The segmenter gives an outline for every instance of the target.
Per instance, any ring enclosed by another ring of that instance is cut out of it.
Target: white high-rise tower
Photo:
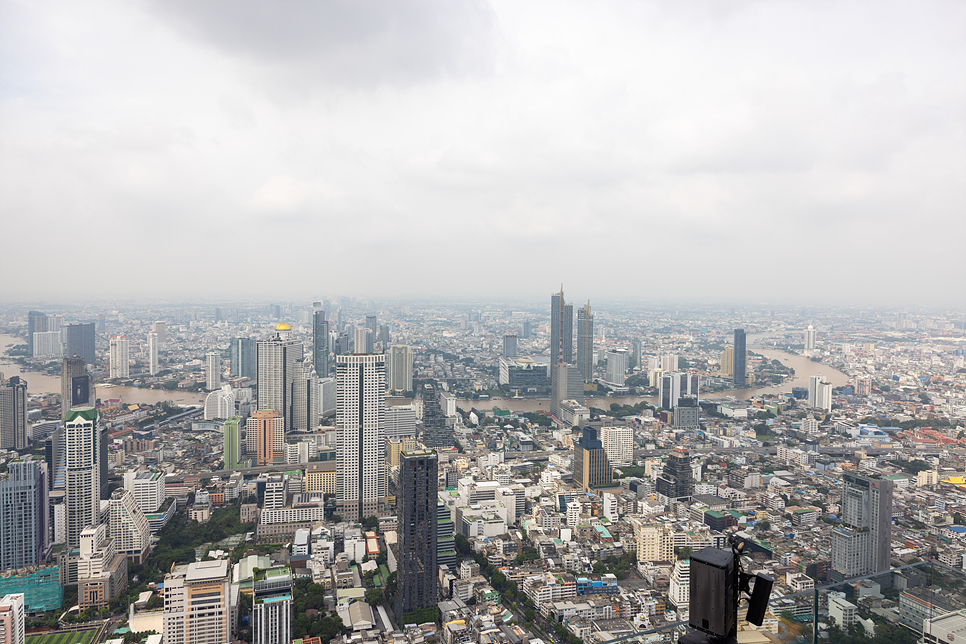
[[[97,422],[97,411],[89,406],[68,410],[65,420],[65,483],[67,514],[67,544],[72,547],[79,547],[81,533],[86,527],[99,525],[100,521],[100,448],[101,438]]]
[[[109,378],[129,378],[129,339],[125,336],[115,336],[110,339],[109,356]]]
[[[297,362],[303,358],[303,345],[301,341],[289,339],[291,328],[287,323],[281,322],[275,328],[276,334],[271,340],[257,342],[257,356],[258,410],[270,409],[278,412],[284,420],[285,433],[293,430],[293,387],[298,373]]]
[[[213,391],[221,387],[221,357],[218,352],[212,351],[206,354],[206,386],[208,391]]]
[[[410,346],[406,345],[393,345],[389,352],[388,381],[388,389],[395,393],[399,393],[412,391],[412,354]]]
[[[380,354],[354,354],[336,356],[337,390],[336,432],[337,480],[336,496],[340,514],[344,519],[353,521],[377,514],[386,493],[385,462],[385,356]]]
[[[149,370],[149,374],[153,376],[157,374],[159,370],[158,355],[158,347],[159,341],[157,333],[149,333],[148,338]]]

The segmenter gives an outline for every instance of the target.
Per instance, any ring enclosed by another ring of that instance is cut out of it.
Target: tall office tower
[[[813,326],[809,325],[806,330],[805,335],[805,351],[810,352],[815,350],[816,346],[816,332]]]
[[[96,333],[106,333],[106,318],[105,314],[98,314],[96,324]]]
[[[28,355],[34,356],[34,333],[47,332],[47,318],[46,314],[36,311],[28,311],[28,328],[27,333]]]
[[[412,378],[412,356],[411,347],[407,345],[394,345],[389,349],[388,360],[388,390],[394,393],[400,393],[413,391]]]
[[[4,382],[0,373],[0,448],[18,450],[25,450],[27,446],[27,382],[17,375]]]
[[[63,425],[53,431],[45,441],[45,461],[48,467],[48,473],[49,489],[64,490],[66,484],[65,480],[66,456],[65,431]],[[64,416],[66,419],[66,412]]]
[[[551,368],[560,363],[573,364],[573,306],[565,301],[563,288],[561,284],[561,292],[551,295],[551,321],[550,332],[551,336],[550,351],[550,362]]]
[[[18,569],[45,564],[51,553],[51,531],[49,523],[48,469],[46,462],[28,457],[23,460],[15,460],[9,463],[7,472],[0,474],[0,570]]]
[[[122,488],[113,490],[109,502],[109,521],[111,538],[115,540],[115,551],[127,557],[130,562],[137,564],[142,564],[148,556],[150,549],[150,528],[144,513],[137,503],[134,495],[128,490]]]
[[[296,361],[296,372],[292,392],[292,431],[313,432],[317,430],[321,415],[319,393],[319,380],[309,359],[304,358]]]
[[[337,388],[336,379],[332,377],[319,379],[319,405],[320,415],[323,417],[335,414],[336,410]]]
[[[303,358],[303,346],[300,341],[287,338],[291,328],[286,322],[280,322],[275,328],[275,335],[271,340],[257,342],[258,410],[275,410],[283,417],[285,433],[292,431],[292,391],[297,371],[295,363]]]
[[[420,609],[437,605],[437,589],[436,584],[438,539],[437,506],[438,457],[431,449],[401,453],[397,514],[399,528],[398,543],[399,547],[396,612],[397,618]]]
[[[126,336],[115,336],[110,339],[109,354],[109,377],[112,379],[129,377],[129,342]]]
[[[209,392],[221,388],[221,357],[218,352],[212,351],[206,353],[206,387]]]
[[[67,358],[76,356],[82,358],[87,364],[94,364],[95,358],[95,327],[94,323],[85,323],[67,325],[62,328],[62,336],[64,344],[64,354]]]
[[[593,379],[594,329],[594,316],[589,302],[577,310],[577,347],[576,366],[581,375],[585,384],[591,383]]]
[[[685,448],[677,447],[668,457],[661,476],[657,479],[656,492],[672,500],[691,496],[694,490],[693,473],[689,451]]]
[[[257,465],[261,466],[284,463],[284,420],[277,411],[270,409],[262,409],[254,412],[246,421],[246,434],[255,436],[255,453]]]
[[[25,615],[25,594],[21,593],[8,594],[0,598],[0,644],[24,644],[26,635],[25,626],[26,622]]]
[[[376,515],[386,494],[385,463],[385,355],[337,355],[336,362],[337,394],[336,427],[337,487],[337,502],[341,517],[351,521]]]
[[[503,336],[503,347],[502,358],[513,358],[517,356],[517,335],[514,333],[508,333]]]
[[[166,323],[163,321],[157,321],[152,324],[151,332],[157,334],[159,342],[163,346],[166,342]]]
[[[606,371],[606,381],[610,384],[618,386],[623,386],[625,382],[628,362],[628,355],[626,349],[616,349],[607,351],[606,358],[607,362]]]
[[[601,439],[604,449],[611,464],[617,466],[628,466],[633,464],[634,432],[633,428],[625,426],[605,426],[600,429]]]
[[[235,415],[226,419],[224,424],[223,447],[223,468],[230,470],[236,469],[240,467],[241,455],[240,418]]]
[[[165,644],[222,644],[232,641],[230,582],[230,569],[228,560],[212,560],[176,566],[165,576],[163,626]]]
[[[574,443],[573,452],[573,484],[586,492],[590,492],[597,488],[608,487],[613,484],[613,468],[608,459],[601,440],[597,436],[597,429],[585,427],[578,442]]]
[[[100,469],[102,436],[97,425],[97,411],[89,406],[68,410],[65,419],[65,484],[67,512],[67,544],[72,547],[79,547],[81,533],[87,526],[97,526],[100,522],[99,492],[101,488]]]
[[[354,329],[353,339],[354,337],[353,350],[354,353],[374,353],[374,334],[370,329],[363,327],[358,327]]]
[[[257,359],[256,340],[248,338],[233,338],[230,343],[230,369],[231,375],[236,377],[257,378]]]
[[[423,409],[422,419],[423,423],[423,433],[422,440],[424,445],[431,448],[444,447],[452,447],[455,443],[453,426],[447,424],[447,418],[440,401],[440,395],[431,384],[423,384],[421,394]]]
[[[153,376],[159,372],[159,366],[158,347],[159,343],[157,334],[149,333],[148,336],[148,350],[149,374]]]
[[[223,320],[222,310],[220,307],[216,307],[214,311],[214,322],[217,323]]]
[[[377,315],[367,315],[365,323],[366,328],[370,330],[373,338],[377,337],[378,327],[378,320]]]
[[[558,364],[555,368],[551,368],[551,374],[555,375],[551,387],[551,413],[559,417],[561,401],[570,400],[582,402],[584,398],[583,378],[575,366],[567,364]]]
[[[832,531],[832,551],[831,564],[833,581],[839,581],[845,578],[887,570],[891,567],[890,555],[893,497],[893,482],[889,480],[862,476],[846,472],[844,476],[844,487],[841,504],[841,518],[843,523]]]
[[[692,397],[696,399],[699,395],[699,375],[694,373],[684,373],[678,372],[663,374],[658,384],[659,390],[659,406],[668,410],[675,408],[683,397]]]
[[[719,372],[721,376],[730,378],[733,377],[733,361],[734,351],[733,347],[726,347],[721,353],[719,357]]]
[[[253,639],[253,644],[290,644],[292,640],[292,615],[293,609],[292,576],[288,565],[266,569],[264,576],[260,574],[253,584],[253,604],[251,616]]]
[[[382,351],[385,352],[389,346],[390,342],[390,329],[389,325],[380,325],[379,328],[378,341],[382,348]]]
[[[521,335],[522,339],[529,339],[532,333],[531,330],[531,321],[528,319],[524,319],[522,323]]]
[[[747,384],[747,375],[746,368],[747,364],[746,341],[746,335],[744,329],[735,329],[734,333],[733,354],[733,386],[736,388],[744,388]]]
[[[313,313],[313,363],[316,373],[319,378],[324,378],[328,376],[329,366],[329,324],[324,310],[315,310]]]

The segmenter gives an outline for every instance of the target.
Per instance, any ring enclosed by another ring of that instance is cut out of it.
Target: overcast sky
[[[36,2],[0,2],[0,300],[131,297],[269,298],[453,296],[544,298],[562,282],[578,299],[683,297],[719,301],[918,303],[966,303],[966,2],[865,1],[507,2],[410,0],[325,2],[174,1]]]

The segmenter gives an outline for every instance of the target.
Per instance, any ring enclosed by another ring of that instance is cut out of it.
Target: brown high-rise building
[[[598,488],[609,487],[613,484],[613,470],[601,441],[597,436],[597,429],[587,427],[582,430],[582,435],[579,441],[574,444],[573,467],[573,484],[585,491],[591,491]]]
[[[254,432],[255,440],[255,452],[257,464],[261,466],[284,462],[284,421],[281,415],[276,410],[265,409],[255,411],[246,423],[246,430],[249,434]]]

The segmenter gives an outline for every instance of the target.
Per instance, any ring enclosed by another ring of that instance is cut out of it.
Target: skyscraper
[[[150,375],[155,375],[159,372],[158,337],[156,333],[148,333],[148,340],[149,372]]]
[[[303,358],[303,346],[301,342],[287,338],[291,328],[286,322],[280,322],[275,328],[276,334],[271,340],[257,342],[257,362],[258,410],[273,409],[282,416],[286,433],[292,431],[292,392],[297,371],[295,363]]]
[[[524,339],[529,339],[531,336],[531,321],[528,319],[524,319],[522,324],[521,333],[521,337]]]
[[[176,566],[165,576],[163,627],[165,644],[223,644],[232,640],[231,608],[229,562],[225,560],[213,560]]]
[[[81,358],[88,364],[94,364],[95,358],[95,323],[84,323],[67,325],[62,328],[62,336],[64,344],[64,354],[67,358],[76,356]]]
[[[28,311],[28,329],[27,333],[28,355],[34,356],[34,334],[40,332],[47,332],[47,315],[38,311]]]
[[[166,323],[163,321],[157,321],[152,324],[151,332],[157,334],[160,345],[164,345],[166,342]]]
[[[67,544],[72,547],[79,547],[81,532],[88,526],[97,526],[100,522],[100,512],[99,495],[100,488],[101,434],[97,425],[97,411],[89,406],[68,410],[65,419],[65,457],[67,521]]]
[[[431,384],[426,383],[421,386],[423,432],[422,439],[424,445],[431,448],[444,447],[452,447],[455,443],[452,425],[447,425],[447,419],[440,400],[440,395]]]
[[[336,364],[337,390],[336,428],[337,444],[337,503],[342,517],[353,521],[377,514],[386,493],[385,464],[385,355],[337,355]]]
[[[514,333],[509,333],[504,335],[503,340],[503,347],[502,358],[513,358],[517,356],[517,335]]]
[[[365,327],[355,327],[353,334],[353,351],[356,353],[374,353],[374,335],[372,331]]]
[[[224,424],[223,447],[224,458],[223,463],[223,468],[231,470],[239,468],[241,459],[241,444],[239,423],[241,419],[235,415],[226,419]]]
[[[150,549],[150,530],[147,519],[136,501],[135,496],[128,490],[121,488],[113,490],[109,502],[109,518],[111,538],[115,540],[115,548],[117,552],[126,556],[131,563],[142,564],[148,556]]]
[[[4,382],[0,373],[0,448],[18,450],[24,450],[28,447],[27,426],[27,382],[18,376],[12,377]]]
[[[397,619],[406,614],[430,606],[435,606],[437,602],[436,578],[437,568],[436,564],[438,543],[437,504],[438,457],[431,449],[401,453],[399,479],[398,514],[399,546],[396,611]]]
[[[551,368],[552,381],[551,390],[551,413],[558,416],[560,412],[560,402],[566,400],[583,401],[584,397],[583,379],[576,367],[569,364],[558,364]]]
[[[268,569],[257,576],[253,584],[253,597],[254,601],[251,614],[253,637],[253,644],[290,644],[292,640],[292,613],[293,609],[292,576],[288,565]]]
[[[0,570],[18,569],[45,564],[51,552],[51,531],[49,523],[48,494],[48,470],[46,462],[28,457],[23,460],[15,460],[9,463],[7,472],[0,474]]]
[[[315,310],[313,313],[313,363],[316,373],[319,378],[324,378],[328,376],[329,338],[329,325],[325,310]]]
[[[551,367],[561,363],[568,364],[573,364],[573,305],[566,303],[563,288],[561,284],[561,291],[551,295],[551,318],[550,333],[551,337],[550,348],[550,363]]]
[[[378,319],[377,315],[367,315],[365,325],[368,330],[370,330],[373,338],[377,337],[378,327]]]
[[[747,383],[746,364],[747,366],[746,335],[744,329],[738,329],[734,330],[733,357],[733,371],[732,369],[733,385],[736,388],[744,388]]]
[[[816,332],[813,326],[809,325],[806,330],[805,335],[805,341],[804,346],[806,352],[811,352],[815,350],[816,346]]]
[[[410,346],[406,345],[394,345],[389,349],[388,360],[388,389],[394,393],[399,393],[408,392],[413,390],[412,379],[412,354]]]
[[[109,354],[109,377],[112,379],[129,377],[129,342],[126,336],[115,336],[110,339]]]
[[[889,480],[863,476],[846,472],[843,476],[844,486],[841,504],[842,524],[832,530],[832,581],[838,581],[845,578],[887,570],[891,567],[891,537],[893,494],[893,482]]]
[[[623,386],[625,382],[627,369],[628,359],[627,351],[624,349],[614,349],[608,351],[606,355],[607,362],[606,371],[606,381],[610,384],[618,386]]]
[[[582,377],[585,384],[591,383],[593,379],[594,316],[589,301],[586,305],[578,309],[577,314],[577,351],[576,366]]]
[[[656,489],[658,493],[672,500],[691,496],[693,492],[693,473],[689,451],[685,448],[677,447],[668,457],[661,476],[657,480]]]
[[[317,430],[321,416],[319,380],[310,361],[304,358],[296,361],[296,374],[293,382],[292,397],[292,431],[313,432]]]
[[[6,594],[0,600],[0,641],[4,644],[24,644],[26,639],[25,598],[25,593]]]
[[[257,465],[262,466],[278,463],[284,463],[284,420],[277,411],[270,409],[256,410],[246,421],[246,434],[255,437],[255,453]]]
[[[230,345],[230,372],[232,376],[240,377],[253,378],[257,377],[257,366],[256,340],[248,338],[232,338]]]
[[[825,382],[823,376],[810,376],[808,384],[808,392],[807,403],[812,407],[830,412],[832,403],[832,387],[831,383]]]
[[[213,391],[221,387],[221,357],[219,353],[215,351],[211,351],[206,353],[206,387],[208,391]]]
[[[667,410],[677,407],[682,397],[692,397],[696,399],[699,395],[699,375],[694,373],[677,372],[663,374],[657,386],[659,387],[659,406]]]
[[[585,427],[578,442],[574,443],[573,468],[573,484],[586,492],[612,485],[613,481],[613,468],[608,459],[602,443],[598,438],[596,429],[589,427]]]

